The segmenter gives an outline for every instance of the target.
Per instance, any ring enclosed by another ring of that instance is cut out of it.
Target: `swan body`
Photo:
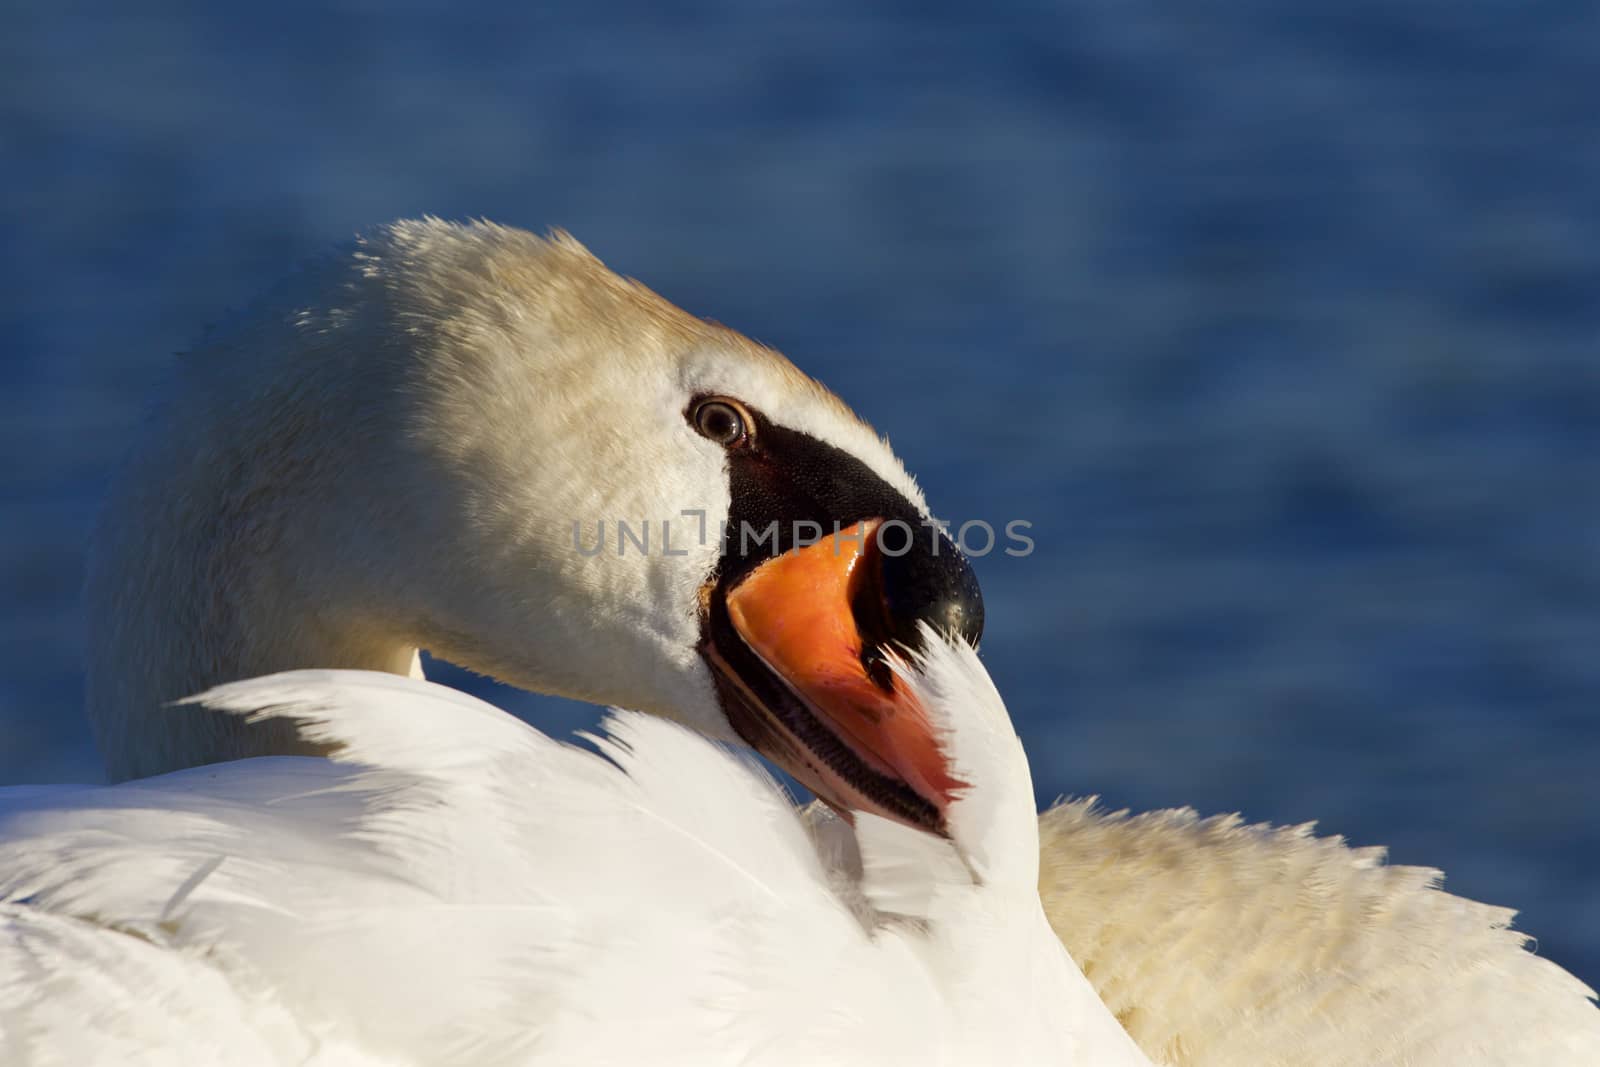
[[[760,770],[672,722],[634,713],[614,713],[595,753],[556,742],[476,699],[424,682],[365,672],[299,671],[222,687],[201,698],[208,709],[291,718],[315,741],[339,745],[334,758],[260,757],[111,786],[0,796],[0,1061],[21,1064],[173,1063],[776,1064],[1148,1064],[1051,934],[1035,891],[1039,847],[1026,762],[1000,702],[971,649],[934,640],[923,664],[899,670],[938,726],[952,768],[969,786],[950,807],[948,839],[868,814],[804,817]]]
[[[114,781],[160,774],[219,760],[325,752],[297,720],[221,715],[175,700],[238,679],[310,667],[419,675],[419,648],[525,688],[656,712],[714,738],[743,739],[848,809],[883,801],[889,814],[928,826],[947,814],[947,790],[921,773],[930,737],[829,736],[861,749],[847,767],[819,757],[794,730],[828,720],[825,680],[781,638],[783,617],[829,597],[775,595],[775,609],[733,622],[731,605],[748,577],[794,546],[788,523],[805,518],[826,530],[882,520],[931,521],[926,500],[886,443],[831,394],[777,354],[614,275],[569,237],[543,239],[501,226],[420,220],[394,223],[307,267],[179,360],[167,396],[117,482],[94,537],[86,593],[90,627],[87,707]],[[1312,836],[1169,812],[1129,818],[1068,804],[1043,817],[1041,891],[1053,925],[1104,999],[1155,1059],[1186,1067],[1600,1063],[1600,1017],[1581,982],[1525,951],[1505,912],[1442,893],[1429,871],[1384,867],[1373,853]],[[885,589],[875,641],[892,647],[932,618],[976,638],[982,607],[953,547],[871,575]],[[275,792],[291,773],[335,775],[340,787],[307,789],[305,821],[281,833],[331,834],[334,798],[360,794],[355,763],[160,779],[227,824],[235,800],[286,821],[301,802]],[[52,910],[11,914],[76,954],[125,953],[124,990],[159,987],[161,968],[201,966],[159,940],[115,939]],[[706,397],[727,399],[753,434],[718,440],[696,418]],[[747,551],[728,530],[779,521],[781,540]],[[626,551],[617,521],[651,524],[654,550]],[[173,1011],[244,1010],[204,996]],[[147,903],[180,898],[172,871]]]
[[[1435,869],[1386,865],[1381,848],[1352,849],[1337,837],[1315,837],[1309,825],[1283,828],[1245,824],[1238,816],[1200,817],[1188,810],[1107,813],[1088,800],[1060,804],[1041,816],[1041,895],[1052,925],[1101,996],[1153,1060],[1177,1067],[1487,1067],[1600,1064],[1600,1020],[1591,989],[1568,972],[1528,950],[1528,937],[1509,927],[1514,912],[1445,893]]]

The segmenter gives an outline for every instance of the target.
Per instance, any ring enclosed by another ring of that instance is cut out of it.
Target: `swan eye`
[[[732,447],[744,441],[749,435],[749,421],[744,410],[733,402],[721,399],[709,399],[701,402],[694,408],[692,417],[695,428],[701,435],[726,447]]]

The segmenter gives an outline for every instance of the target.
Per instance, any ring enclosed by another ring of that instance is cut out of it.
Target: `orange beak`
[[[875,573],[868,563],[879,549],[875,537],[882,520],[864,521],[804,548],[794,549],[759,566],[726,595],[727,614],[738,636],[787,687],[816,722],[800,730],[764,709],[768,728],[780,735],[780,762],[814,793],[842,811],[866,810],[923,826],[930,822],[919,806],[911,812],[894,798],[907,789],[937,812],[937,824],[964,783],[953,776],[924,710],[907,689],[885,671],[879,680],[870,675],[863,661],[864,642],[851,607],[861,595],[876,595],[876,590],[861,588]],[[829,759],[829,737],[804,736],[813,725],[822,727],[849,755]]]

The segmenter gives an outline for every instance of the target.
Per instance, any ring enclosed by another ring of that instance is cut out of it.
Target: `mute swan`
[[[295,721],[309,739],[336,746],[334,760],[265,756],[96,789],[33,792],[0,809],[0,901],[0,937],[0,1059],[9,1064],[177,1063],[804,1064],[975,1063],[1149,1065],[1050,933],[1037,893],[1038,835],[1027,763],[998,696],[970,648],[933,637],[919,665],[893,664],[903,691],[939,737],[933,765],[962,784],[941,810],[948,838],[866,813],[824,820],[814,838],[779,787],[753,767],[677,725],[635,713],[614,713],[596,754],[558,743],[478,700],[426,682],[367,672],[301,670],[221,687],[200,698],[208,708]]]
[[[181,361],[173,391],[108,503],[91,557],[89,711],[114,779],[151,774],[224,758],[308,750],[283,722],[251,726],[166,702],[226,681],[306,666],[416,673],[419,647],[523,687],[667,714],[713,737],[741,737],[833,801],[928,824],[941,787],[926,774],[929,738],[914,731],[849,735],[826,712],[882,699],[845,655],[826,662],[781,641],[762,651],[740,638],[727,609],[728,590],[795,540],[793,525],[899,521],[932,532],[924,499],[886,445],[837,400],[777,355],[612,275],[571,239],[428,220],[393,224],[309,268]],[[1044,816],[1043,892],[1056,928],[1107,1001],[1154,1056],[1177,1064],[1455,1064],[1468,1061],[1551,1063],[1547,1049],[1600,1049],[1600,1018],[1579,981],[1523,950],[1506,913],[1439,892],[1418,869],[1388,867],[1335,841],[1166,813],[1130,820],[1068,805]],[[868,639],[862,669],[874,672],[873,647],[914,639],[921,620],[977,638],[983,606],[969,569],[945,540],[921,537],[907,558],[875,562],[863,584],[769,591],[768,611],[847,598]],[[651,524],[651,551],[622,542],[617,520]],[[778,539],[744,544],[724,533],[775,522]],[[585,555],[604,522],[604,551]],[[879,716],[902,729],[912,716]]]
[[[888,646],[919,647],[921,622],[978,640],[983,601],[968,562],[934,523],[920,492],[884,442],[832,395],[775,352],[687,314],[608,271],[571,238],[427,220],[397,223],[306,269],[252,312],[181,360],[174,389],[106,506],[91,551],[86,593],[90,629],[87,708],[113,779],[139,777],[227,758],[307,750],[287,723],[242,724],[172,702],[223,682],[310,666],[414,673],[419,647],[524,688],[669,715],[715,738],[742,738],[832,801],[933,825],[939,784],[922,776],[933,742],[897,704],[875,658]],[[861,568],[848,574],[778,568],[792,546],[844,528],[871,542]],[[752,623],[806,600],[826,608],[816,640],[756,642],[729,606],[733,588]],[[872,714],[842,731],[836,719],[861,702]]]

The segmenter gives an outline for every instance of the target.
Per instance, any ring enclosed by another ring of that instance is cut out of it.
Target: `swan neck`
[[[395,598],[412,585],[417,527],[403,512],[402,458],[379,443],[396,440],[392,419],[372,398],[385,394],[381,361],[368,358],[357,376],[353,360],[307,346],[293,322],[245,332],[245,342],[217,344],[184,357],[173,389],[124,469],[101,515],[91,546],[85,597],[88,631],[87,709],[111,777],[118,781],[226,759],[309,751],[286,722],[252,724],[171,703],[224,682],[290,669],[349,668],[408,674],[417,668],[420,627],[415,613]]]

